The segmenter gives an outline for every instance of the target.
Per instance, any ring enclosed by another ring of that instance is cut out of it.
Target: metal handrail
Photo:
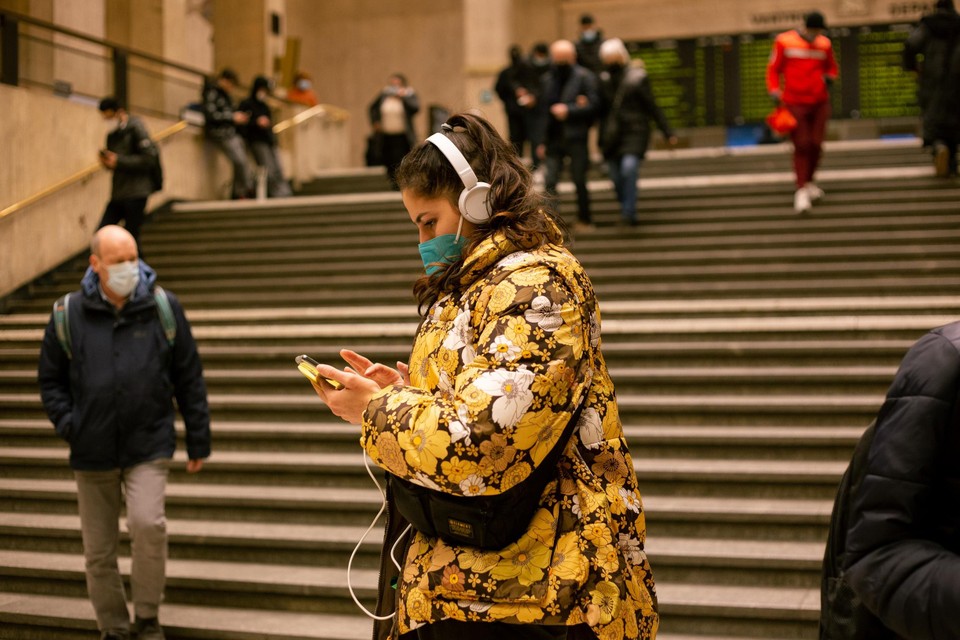
[[[339,122],[346,121],[349,117],[349,112],[342,108],[326,104],[318,104],[299,113],[286,120],[277,123],[273,128],[273,133],[280,133],[301,124],[306,121],[312,118],[325,115],[329,115],[334,121]]]
[[[152,54],[121,45],[105,39],[96,37],[46,21],[42,20],[15,11],[1,10],[0,14],[8,14],[20,22],[43,28],[81,40],[113,49],[160,64],[203,77],[207,77],[208,73],[198,68],[192,67],[168,60]]]
[[[104,168],[98,163],[89,166],[55,183],[28,197],[0,210],[0,219],[26,208],[52,195],[65,188],[77,183],[82,182]],[[154,141],[159,142],[185,129],[188,125],[187,121],[182,120],[151,137]]]
[[[0,219],[26,208],[69,186],[86,180],[104,168],[98,163],[89,166],[0,211]],[[341,108],[331,105],[320,104],[310,108],[274,125],[273,132],[279,133],[295,127],[312,118],[324,115],[328,115],[337,122],[346,120],[349,116],[349,112]],[[180,132],[189,126],[186,120],[181,120],[151,137],[155,142],[159,142]]]

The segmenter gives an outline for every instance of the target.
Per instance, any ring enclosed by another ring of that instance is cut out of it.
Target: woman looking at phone
[[[492,496],[523,482],[556,444],[578,410],[580,416],[526,531],[514,542],[497,551],[453,544],[413,530],[406,541],[400,538],[406,525],[387,495],[391,509],[384,546],[384,558],[397,541],[402,572],[392,589],[389,561],[382,563],[377,613],[397,612],[393,621],[379,622],[374,637],[434,639],[511,638],[654,638],[659,622],[653,577],[644,549],[645,520],[637,481],[622,430],[613,386],[600,350],[600,317],[591,283],[578,261],[563,246],[563,234],[539,194],[531,188],[531,175],[506,141],[481,117],[461,113],[450,118],[440,132],[412,150],[398,169],[397,178],[410,219],[417,226],[426,273],[413,286],[423,318],[415,339],[408,367],[378,365],[351,351],[342,351],[347,370],[320,364],[318,373],[344,385],[339,391],[320,380],[313,386],[335,415],[361,427],[361,444],[375,463],[391,474],[435,491],[458,496]]]

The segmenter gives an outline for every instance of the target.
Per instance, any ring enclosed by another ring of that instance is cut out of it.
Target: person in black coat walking
[[[270,82],[265,76],[257,76],[254,80],[249,97],[240,103],[237,110],[246,114],[248,119],[247,124],[242,128],[243,135],[259,167],[266,171],[267,183],[267,193],[269,197],[288,197],[292,195],[291,187],[284,177],[277,151],[277,141],[273,129],[272,112],[266,100],[270,92]]]
[[[953,0],[937,0],[934,12],[923,17],[915,30],[911,32],[904,46],[904,68],[918,73],[919,79],[918,99],[922,111],[924,145],[932,148],[937,176],[944,177],[957,174],[957,153],[960,142],[960,16],[955,9]]]
[[[858,598],[890,631],[889,635],[872,635],[870,639],[899,638],[910,640],[956,640],[960,635],[960,450],[960,321],[932,330],[907,351],[877,417],[864,475],[856,495],[852,496],[844,557],[844,578]]]
[[[615,38],[604,41],[599,52],[605,68],[600,77],[600,93],[602,102],[599,138],[601,149],[608,164],[608,172],[614,184],[621,210],[621,222],[631,226],[638,224],[636,214],[639,170],[648,148],[651,135],[650,119],[654,121],[672,146],[678,142],[664,114],[656,102],[645,70],[640,60],[631,62],[629,53],[622,41]]]
[[[58,337],[57,309],[53,312],[42,339],[38,377],[43,406],[56,431],[70,446],[69,462],[76,480],[88,591],[103,638],[127,640],[131,630],[124,586],[117,564],[119,537],[118,520],[125,505],[132,555],[131,583],[135,617],[133,629],[139,640],[163,640],[158,614],[164,588],[167,539],[164,499],[168,471],[176,445],[174,398],[186,425],[187,472],[197,473],[210,453],[210,424],[206,389],[199,355],[182,308],[173,293],[155,291],[156,273],[138,258],[134,237],[121,227],[110,224],[96,232],[92,240],[90,266],[82,280],[80,291],[68,295],[69,306],[61,311],[65,317],[59,328],[69,327],[69,339]],[[156,295],[165,295],[173,325],[168,333]]]
[[[162,187],[162,174],[158,149],[141,120],[128,114],[115,98],[107,97],[100,101],[99,110],[103,119],[112,129],[107,135],[105,147],[99,151],[98,158],[103,167],[113,172],[111,196],[98,227],[117,224],[122,220],[139,247],[139,235],[145,212],[148,196]]]
[[[556,188],[564,161],[569,156],[571,176],[576,188],[578,207],[578,222],[575,228],[578,233],[590,233],[593,229],[586,178],[589,161],[588,142],[588,133],[595,120],[600,104],[596,76],[589,70],[576,64],[576,49],[571,41],[559,40],[550,45],[550,55],[553,65],[546,84],[543,107],[547,114],[545,147],[538,151],[545,158],[546,170],[545,185],[547,193],[556,198],[557,192]]]

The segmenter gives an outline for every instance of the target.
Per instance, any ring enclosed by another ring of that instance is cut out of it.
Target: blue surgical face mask
[[[418,248],[427,274],[432,275],[443,268],[443,265],[451,264],[460,256],[467,239],[458,233],[441,235],[419,244]]]

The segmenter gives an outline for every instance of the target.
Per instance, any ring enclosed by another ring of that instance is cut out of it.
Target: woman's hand
[[[322,364],[316,367],[320,377],[317,382],[312,383],[315,390],[323,402],[328,405],[332,412],[343,420],[352,424],[361,424],[363,415],[373,395],[380,390],[380,385],[376,382],[350,370],[342,371],[328,365]],[[322,379],[327,378],[337,381],[343,385],[343,389],[336,389]]]
[[[377,383],[381,389],[392,385],[399,384],[409,386],[409,369],[407,365],[401,362],[397,362],[397,370],[379,363],[374,363],[367,358],[353,351],[345,349],[340,351],[340,355],[349,365],[349,370]]]

